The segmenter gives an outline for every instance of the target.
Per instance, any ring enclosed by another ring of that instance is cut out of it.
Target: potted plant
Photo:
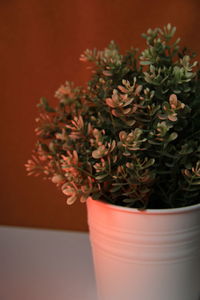
[[[147,48],[143,51],[132,48],[124,54],[120,54],[118,46],[112,41],[104,51],[88,50],[80,57],[82,61],[90,62],[92,66],[92,76],[86,87],[74,87],[73,83],[67,82],[59,88],[55,95],[58,100],[57,106],[53,107],[45,98],[41,99],[39,106],[41,111],[37,123],[36,132],[38,139],[32,158],[27,162],[26,167],[29,175],[42,175],[57,185],[67,197],[67,203],[72,204],[78,199],[82,202],[87,202],[88,219],[100,300],[147,300],[197,300],[200,295],[200,83],[200,73],[193,54],[186,48],[181,49],[179,45],[180,38],[173,40],[176,29],[169,24],[163,28],[149,29],[143,36],[146,40]]]

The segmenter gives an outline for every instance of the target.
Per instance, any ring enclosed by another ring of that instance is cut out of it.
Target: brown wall
[[[11,225],[79,230],[87,230],[85,205],[77,203],[73,206],[67,207],[65,203],[65,196],[58,191],[53,184],[44,181],[40,179],[26,176],[24,164],[30,156],[35,141],[34,130],[37,113],[36,104],[41,96],[52,98],[56,89],[67,80],[73,81],[77,84],[84,84],[88,77],[85,67],[79,60],[79,56],[86,48],[105,47],[112,38],[120,45],[122,50],[133,45],[137,47],[144,47],[144,41],[140,38],[140,34],[150,27],[162,26],[170,22],[177,27],[178,33],[182,36],[183,44],[188,44],[195,52],[200,52],[200,20],[199,16],[200,6],[200,0],[170,0],[166,1],[132,0],[37,0],[0,0],[0,66],[1,114],[0,118],[1,142],[0,146],[1,168],[1,176],[0,224]]]

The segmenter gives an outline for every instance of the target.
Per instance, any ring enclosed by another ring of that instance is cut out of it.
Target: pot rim
[[[200,203],[188,206],[175,208],[154,209],[150,209],[140,210],[136,208],[132,208],[124,207],[113,204],[108,203],[100,200],[96,200],[91,197],[90,196],[87,200],[87,202],[90,201],[95,201],[96,204],[102,206],[119,211],[123,211],[127,213],[141,214],[150,215],[158,215],[177,214],[188,213],[193,211],[200,210]]]

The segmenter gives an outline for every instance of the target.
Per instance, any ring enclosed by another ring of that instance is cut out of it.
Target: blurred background
[[[75,0],[71,1],[67,0],[0,0],[0,78],[1,113],[0,120],[1,141],[0,148],[1,173],[0,188],[0,224],[31,227],[84,231],[88,230],[85,204],[76,203],[72,206],[67,206],[65,196],[51,183],[41,179],[27,176],[24,165],[30,157],[36,140],[34,132],[37,110],[36,105],[42,95],[52,100],[55,92],[66,80],[73,81],[78,85],[84,85],[91,75],[85,65],[79,61],[80,54],[87,48],[105,48],[110,40],[116,40],[122,52],[133,46],[143,49],[146,45],[140,35],[149,28],[161,27],[169,23],[177,27],[177,36],[181,36],[183,46],[187,45],[195,52],[200,53],[200,20],[199,16],[200,6],[200,0],[170,0],[166,1],[154,0]]]

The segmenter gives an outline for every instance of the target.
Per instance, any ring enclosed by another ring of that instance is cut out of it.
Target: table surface
[[[0,299],[3,300],[97,300],[91,250],[90,247],[88,234],[84,233],[65,231],[49,230],[0,226]]]

